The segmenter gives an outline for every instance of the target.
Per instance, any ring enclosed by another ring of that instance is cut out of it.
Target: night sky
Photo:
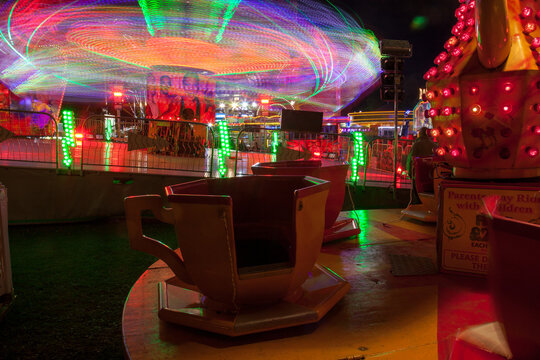
[[[417,102],[418,96],[418,88],[425,87],[424,74],[433,64],[434,59],[443,49],[444,42],[451,36],[451,28],[457,21],[454,14],[459,5],[458,0],[335,0],[334,3],[356,17],[365,28],[372,30],[378,39],[390,39],[407,40],[413,45],[413,57],[406,60],[404,65],[405,85],[405,102],[399,106],[401,110],[412,109]],[[358,109],[363,111],[376,109],[384,104],[379,98],[379,90],[372,94],[359,105]]]

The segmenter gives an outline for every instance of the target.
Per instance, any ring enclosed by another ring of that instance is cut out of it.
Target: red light
[[[477,95],[479,92],[479,87],[477,86],[471,86],[469,90],[470,90],[470,94],[473,95]]]
[[[524,30],[523,30],[527,35],[535,30],[536,30],[536,24],[531,22],[527,22],[524,26]]]
[[[455,13],[455,17],[459,20],[464,20],[465,18],[464,14],[460,10],[460,8],[456,9]]]
[[[434,129],[430,130],[430,133],[432,137],[438,137],[440,135],[440,131],[437,129]]]
[[[452,50],[452,55],[456,57],[461,57],[463,54],[463,52],[461,48],[459,47],[457,47]]]
[[[437,72],[437,68],[435,67],[431,67],[428,71],[428,73],[432,76],[436,76],[438,71]]]
[[[444,88],[442,91],[442,95],[445,97],[449,97],[453,95],[454,94],[454,90],[451,88]]]
[[[442,157],[443,156],[446,154],[446,150],[442,147],[440,147],[436,149],[436,153],[437,155]]]
[[[532,130],[533,134],[538,135],[540,135],[540,126],[533,126],[531,130]]]
[[[531,41],[531,45],[533,48],[537,48],[540,47],[540,37],[536,37]]]
[[[502,109],[503,113],[507,114],[511,113],[512,109],[512,106],[510,105],[503,105],[501,109]]]
[[[434,91],[428,91],[426,94],[427,99],[431,101],[432,100],[436,97],[436,95]]]
[[[442,71],[448,74],[450,74],[453,70],[453,66],[451,64],[447,64],[443,67]]]
[[[511,92],[513,88],[513,87],[512,83],[505,83],[503,87],[503,90],[507,92]]]
[[[122,97],[123,95],[123,93],[121,92],[115,92],[113,93],[114,97]]]
[[[538,156],[539,152],[538,148],[530,146],[526,148],[526,152],[530,157],[534,157]]]
[[[457,10],[458,11],[462,13],[465,13],[467,10],[467,5],[465,4],[463,4],[459,6]]]
[[[533,11],[532,8],[528,7],[524,7],[521,12],[520,16],[523,18],[527,18],[527,17],[531,16]]]
[[[399,167],[397,169],[397,173],[401,175],[403,170],[401,169],[403,168]]]
[[[427,81],[428,80],[432,77],[431,76],[429,72],[429,71],[425,73],[423,77],[423,79]]]
[[[84,138],[83,137],[83,134],[81,133],[76,133],[75,136],[75,138],[80,139]]]
[[[318,157],[322,154],[319,152],[314,152],[313,154],[317,157]]]
[[[428,110],[429,117],[433,118],[434,117],[438,115],[439,115],[439,111],[440,110],[436,109],[433,108]]]
[[[453,48],[458,42],[458,39],[455,37],[453,36],[447,40],[444,45],[445,49],[449,50]]]
[[[444,116],[448,116],[452,115],[453,111],[453,109],[452,108],[447,106],[443,108],[442,113]]]
[[[480,105],[476,105],[478,104],[471,106],[471,112],[473,115],[477,115],[481,113],[481,109]]]
[[[540,10],[538,11],[537,12],[535,16],[537,20],[540,20]]]
[[[456,134],[456,130],[453,128],[449,128],[445,130],[445,135],[449,137],[450,137]]]
[[[474,18],[469,18],[468,20],[467,18],[466,24],[469,28],[470,27],[474,26],[475,22]]]
[[[465,26],[464,22],[462,21],[458,21],[456,25],[455,24],[453,28],[452,29],[451,33],[457,36],[462,32]]]
[[[463,33],[462,35],[461,33],[460,39],[461,41],[468,42],[472,39],[471,35],[468,33]]]
[[[468,8],[471,10],[475,8],[475,1],[470,1],[468,5]]]
[[[442,52],[435,58],[434,63],[438,65],[447,60],[448,58],[448,53],[446,52]]]
[[[456,157],[460,156],[461,154],[461,149],[457,148],[450,150],[450,152],[451,156]]]

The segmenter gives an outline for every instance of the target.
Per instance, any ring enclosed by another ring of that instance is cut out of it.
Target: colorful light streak
[[[66,2],[55,2],[44,0],[12,0],[0,8],[0,49],[3,53],[0,59],[0,79],[18,94],[33,91],[61,92],[66,86],[66,96],[91,99],[104,98],[112,83],[122,83],[127,88],[145,87],[147,74],[157,67],[167,67],[170,72],[192,71],[214,77],[220,90],[235,89],[256,95],[277,96],[295,101],[299,108],[309,105],[328,112],[336,110],[354,99],[377,80],[379,53],[377,40],[371,32],[361,27],[354,19],[331,4],[326,5],[310,0],[279,2],[252,0],[215,1],[193,0],[188,3],[180,0],[82,0]]]

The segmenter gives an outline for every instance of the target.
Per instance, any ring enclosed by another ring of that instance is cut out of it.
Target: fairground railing
[[[75,162],[80,164],[80,169],[86,169],[112,171],[129,171],[159,173],[183,172],[194,173],[202,173],[206,176],[215,176],[214,152],[215,140],[213,128],[203,123],[184,121],[174,121],[150,119],[146,118],[116,117],[105,115],[89,117],[80,122],[76,130],[78,134],[77,147],[81,150],[74,152]]]
[[[42,166],[46,166],[58,168],[59,164],[58,148],[59,144],[58,131],[58,125],[57,121],[53,115],[43,112],[28,111],[7,109],[0,109],[0,160],[7,161],[11,164],[18,162],[22,164],[27,163],[35,163]]]
[[[325,164],[344,162],[348,162],[355,165],[351,167],[349,178],[356,182],[358,181],[358,172],[362,169],[364,149],[363,144],[358,143],[353,134],[347,133],[338,134],[329,133],[288,132],[277,129],[250,127],[243,128],[230,128],[231,140],[234,144],[234,175],[252,174],[251,168],[255,163],[303,159],[315,159],[320,160]]]
[[[413,140],[398,139],[398,149],[397,147],[398,160],[397,164],[394,164],[394,139],[382,138],[378,137],[370,140],[367,144],[366,155],[366,164],[364,168],[363,179],[363,186],[369,183],[375,183],[393,185],[395,171],[396,175],[396,187],[409,187],[411,184],[407,165],[408,157],[412,147]]]

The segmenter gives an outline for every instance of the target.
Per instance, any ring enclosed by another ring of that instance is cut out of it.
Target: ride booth
[[[462,1],[455,13],[458,21],[452,30],[453,36],[444,44],[445,50],[435,58],[435,65],[423,76],[427,82],[426,98],[431,104],[426,113],[434,123],[431,132],[437,143],[431,169],[420,169],[416,184],[421,189],[426,178],[431,176],[435,201],[428,209],[437,215],[437,245],[439,268],[441,272],[481,276],[489,275],[492,297],[500,324],[496,324],[515,359],[540,359],[540,341],[529,334],[540,334],[540,312],[535,304],[540,286],[540,275],[535,261],[529,261],[540,256],[540,77],[538,52],[540,33],[535,15],[540,8],[535,1],[498,0],[489,2]],[[454,355],[453,359],[501,359],[485,353],[471,357]],[[442,165],[450,168],[451,172],[444,176],[435,170]],[[507,358],[507,354],[498,353],[503,358]],[[419,161],[420,167],[426,164]]]

